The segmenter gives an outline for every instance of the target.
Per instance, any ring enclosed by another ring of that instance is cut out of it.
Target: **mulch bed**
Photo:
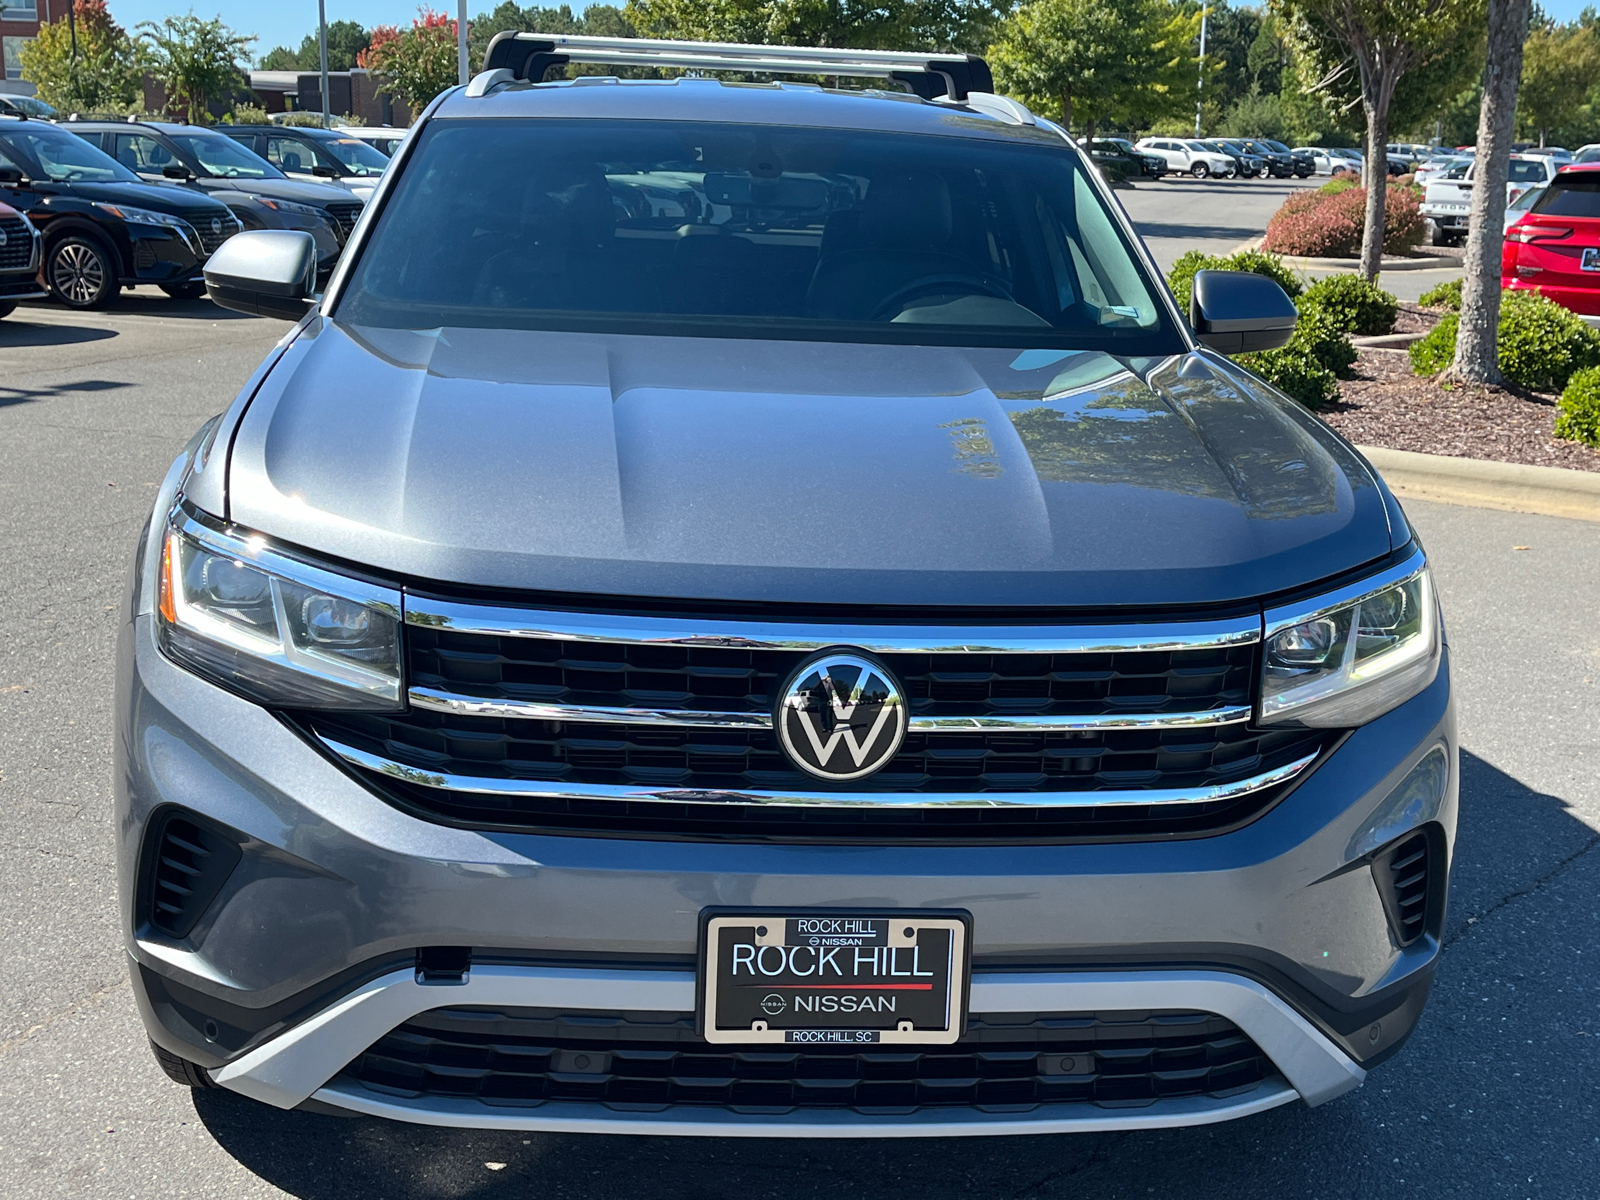
[[[1521,390],[1457,385],[1446,387],[1412,373],[1408,356],[1402,352],[1363,349],[1352,369],[1354,377],[1340,382],[1340,401],[1317,414],[1354,443],[1425,453],[1600,472],[1600,450],[1553,437],[1557,396]],[[1414,332],[1430,328],[1440,314],[1404,304],[1394,332]]]

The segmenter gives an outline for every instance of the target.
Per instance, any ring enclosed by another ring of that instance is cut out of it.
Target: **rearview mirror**
[[[1249,272],[1212,270],[1201,270],[1194,275],[1191,299],[1190,320],[1200,343],[1225,355],[1274,349],[1283,346],[1291,337],[1299,314],[1290,298],[1278,284],[1267,277]]]
[[[188,167],[180,163],[166,164],[162,169],[163,176],[170,179],[179,180],[188,180],[194,175]]]
[[[245,313],[297,321],[311,308],[316,276],[316,246],[311,234],[302,231],[259,230],[237,233],[225,241],[202,268],[209,296],[219,306]]]

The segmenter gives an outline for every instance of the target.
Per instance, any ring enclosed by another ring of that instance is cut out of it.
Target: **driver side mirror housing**
[[[211,256],[202,270],[210,298],[221,307],[250,314],[298,321],[312,308],[317,261],[315,242],[310,233],[290,230],[255,230],[234,234]]]
[[[324,165],[318,164],[311,167],[311,173],[315,176],[325,178],[336,178],[339,174],[334,168]]]
[[[1251,272],[1212,270],[1200,270],[1194,276],[1191,296],[1190,321],[1201,344],[1227,355],[1276,349],[1287,343],[1292,336],[1299,314],[1292,300],[1274,280]]]
[[[0,184],[19,185],[25,182],[25,174],[17,167],[0,167]]]
[[[188,180],[193,178],[193,172],[186,166],[180,163],[169,163],[162,168],[162,173],[165,178],[177,180]]]

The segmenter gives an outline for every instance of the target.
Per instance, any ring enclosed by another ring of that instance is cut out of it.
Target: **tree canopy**
[[[185,15],[140,23],[137,28],[150,74],[165,86],[169,109],[178,109],[191,123],[209,122],[207,103],[245,85],[249,46],[255,37],[236,34],[218,18],[200,19],[191,12]]]
[[[71,28],[66,16],[40,26],[37,38],[22,45],[20,60],[23,78],[36,86],[39,98],[64,112],[121,113],[141,106],[139,50],[126,31],[110,17],[104,0],[74,0],[78,50],[74,57]]]
[[[370,45],[371,37],[367,30],[357,22],[348,20],[336,20],[328,24],[328,67],[330,71],[346,71],[356,67],[358,56]],[[312,32],[303,38],[297,51],[283,46],[276,46],[261,58],[259,65],[263,70],[320,71],[320,47],[317,32]]]
[[[752,43],[842,47],[861,49],[979,49],[985,44],[999,14],[990,0],[629,0],[623,14],[641,36]]]

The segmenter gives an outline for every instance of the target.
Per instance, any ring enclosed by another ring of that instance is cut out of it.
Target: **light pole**
[[[1197,85],[1197,101],[1195,127],[1195,136],[1198,140],[1202,135],[1202,118],[1204,67],[1206,47],[1208,7],[1203,6],[1199,50],[1199,73]]]
[[[326,130],[330,125],[330,108],[326,8],[326,0],[319,0],[320,87],[321,93],[322,125]]]
[[[469,80],[468,35],[467,0],[459,0],[457,29],[458,67],[459,84],[465,85]]]

